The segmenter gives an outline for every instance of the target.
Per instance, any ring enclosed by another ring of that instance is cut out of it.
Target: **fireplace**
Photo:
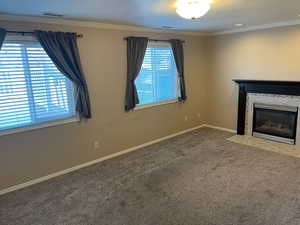
[[[276,105],[255,103],[253,105],[253,121],[252,132],[253,136],[291,144],[295,144],[297,128],[297,123],[298,107],[290,106]]]
[[[257,136],[255,137],[265,138],[286,143],[293,144],[300,148],[300,121],[298,122],[300,118],[299,112],[300,104],[300,81],[281,81],[259,80],[234,80],[238,85],[239,88],[238,93],[237,126],[237,134],[240,135]]]

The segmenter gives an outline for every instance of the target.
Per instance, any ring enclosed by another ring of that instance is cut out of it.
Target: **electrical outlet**
[[[197,115],[199,119],[201,116],[201,114],[199,113]]]
[[[99,142],[98,141],[94,141],[94,149],[99,149]]]
[[[185,116],[184,119],[186,121],[188,121],[188,116]]]

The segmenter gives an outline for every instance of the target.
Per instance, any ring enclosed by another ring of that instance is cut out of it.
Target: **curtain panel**
[[[125,110],[128,111],[134,109],[135,107],[139,102],[138,95],[135,83],[135,79],[136,79],[141,69],[146,51],[147,46],[148,42],[148,38],[142,37],[128,37],[127,40],[127,84],[126,88],[125,105]]]
[[[178,73],[179,79],[180,92],[180,96],[179,100],[181,101],[185,101],[187,99],[186,92],[185,84],[184,71],[184,54],[182,40],[172,39],[170,41],[172,48],[175,61]]]
[[[91,112],[90,100],[87,85],[84,74],[82,69],[77,42],[77,35],[74,33],[70,33],[45,31],[41,31],[37,30],[34,33],[39,42],[53,62],[57,66],[58,70],[68,78],[75,84],[77,89],[76,96],[76,109],[81,117],[88,119],[92,117]]]
[[[6,36],[6,30],[2,28],[0,28],[0,50],[1,48],[3,43]]]

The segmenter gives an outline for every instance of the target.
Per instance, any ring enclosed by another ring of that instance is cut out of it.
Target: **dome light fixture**
[[[245,26],[243,25],[245,24],[237,23],[239,24],[234,24],[234,26],[239,27]]]
[[[212,0],[179,0],[176,5],[176,12],[182,17],[186,19],[189,19],[194,20],[199,18],[203,16],[208,12],[211,7]]]

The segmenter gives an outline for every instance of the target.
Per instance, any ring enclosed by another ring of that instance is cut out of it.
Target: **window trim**
[[[135,107],[134,110],[136,111],[145,109],[154,107],[159,106],[165,105],[178,103],[179,101],[179,99],[177,98],[173,98],[175,99],[171,99],[163,101],[152,103],[140,105]]]
[[[76,115],[76,116],[64,118],[63,119],[47,121],[48,122],[38,123],[33,125],[23,126],[15,128],[1,130],[0,132],[0,136],[3,136],[13,134],[21,133],[35,130],[44,128],[53,127],[57,126],[71,123],[80,122],[80,118],[79,115]]]
[[[176,71],[177,90],[177,93],[175,98],[170,99],[157,102],[150,103],[146,104],[138,105],[133,109],[136,110],[136,111],[145,109],[154,107],[159,106],[170,104],[178,103],[181,96],[180,93],[180,87],[178,73],[177,68]],[[147,49],[149,47],[170,47],[172,50],[172,47],[170,43],[169,42],[157,41],[149,41],[147,45]]]

